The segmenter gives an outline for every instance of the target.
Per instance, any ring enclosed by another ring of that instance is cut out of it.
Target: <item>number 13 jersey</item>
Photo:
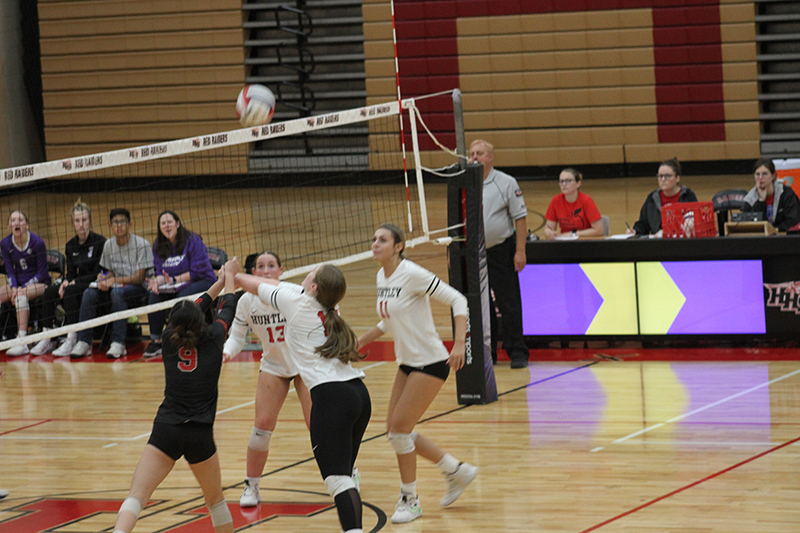
[[[257,295],[246,293],[241,296],[237,305],[235,316],[229,337],[224,346],[224,352],[234,356],[240,352],[245,342],[248,326],[258,336],[262,344],[262,357],[260,370],[283,378],[291,378],[299,374],[299,370],[288,354],[288,347],[285,336],[286,320],[280,312],[268,303],[261,300]]]

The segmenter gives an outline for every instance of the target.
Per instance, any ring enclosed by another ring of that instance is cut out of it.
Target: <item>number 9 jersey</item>
[[[233,294],[224,294],[219,299],[219,307],[215,321],[204,329],[200,339],[195,347],[191,349],[175,346],[170,340],[172,329],[168,326],[163,333],[163,361],[165,372],[165,396],[154,421],[174,425],[190,421],[202,423],[213,424],[215,418],[218,395],[218,382],[222,364],[223,344],[235,313],[236,299]],[[204,313],[213,303],[209,295],[205,292],[196,302]]]

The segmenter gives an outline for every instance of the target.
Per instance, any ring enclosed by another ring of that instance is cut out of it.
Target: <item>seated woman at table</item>
[[[154,277],[148,280],[150,293],[149,304],[161,302],[179,297],[187,296],[208,290],[216,279],[208,254],[207,249],[200,236],[186,229],[177,214],[173,211],[165,210],[158,216],[158,234],[153,244],[154,266]],[[161,334],[165,323],[166,311],[156,311],[148,315],[151,341],[144,353],[144,357],[153,357],[161,355]]]
[[[652,234],[660,238],[662,233],[661,222],[661,207],[677,203],[698,202],[694,192],[687,187],[681,185],[681,168],[677,157],[660,163],[657,177],[659,188],[648,195],[641,209],[639,219],[634,225],[632,229],[628,229],[626,233],[635,233],[639,235]]]
[[[773,161],[768,159],[759,159],[754,166],[754,173],[755,185],[745,196],[742,212],[762,212],[764,220],[768,221],[776,228],[781,231],[794,232],[800,230],[797,226],[800,225],[800,201],[792,188],[777,180]]]
[[[560,234],[570,233],[575,236],[603,236],[604,230],[601,215],[592,198],[579,191],[582,181],[582,174],[575,169],[567,168],[560,173],[559,184],[562,192],[552,198],[545,215],[546,220],[545,235],[548,240],[553,240]]]

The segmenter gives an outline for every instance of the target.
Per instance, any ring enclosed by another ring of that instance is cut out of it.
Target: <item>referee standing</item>
[[[491,307],[491,346],[493,362],[497,361],[497,345],[498,331],[495,304],[500,311],[502,318],[502,336],[503,346],[511,361],[511,369],[527,368],[529,353],[522,336],[522,309],[518,274],[526,265],[526,244],[527,228],[526,221],[527,211],[521,191],[515,179],[502,171],[493,168],[494,155],[492,145],[484,140],[474,140],[470,146],[470,161],[482,164],[484,172],[483,193],[483,209],[489,283],[492,292]]]

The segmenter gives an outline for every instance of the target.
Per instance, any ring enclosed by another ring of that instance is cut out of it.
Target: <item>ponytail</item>
[[[336,266],[325,264],[318,268],[315,275],[315,282],[317,286],[316,300],[326,309],[323,319],[323,323],[326,334],[326,340],[324,344],[316,348],[315,352],[328,359],[336,358],[345,363],[362,360],[365,356],[358,353],[357,348],[358,339],[356,335],[345,321],[335,310],[335,306],[344,296],[346,292],[346,283],[343,273]]]
[[[324,316],[323,322],[326,333],[326,341],[323,345],[316,348],[315,351],[322,357],[328,359],[336,358],[345,363],[362,360],[365,356],[361,355],[357,350],[357,336],[335,309],[329,309]]]

